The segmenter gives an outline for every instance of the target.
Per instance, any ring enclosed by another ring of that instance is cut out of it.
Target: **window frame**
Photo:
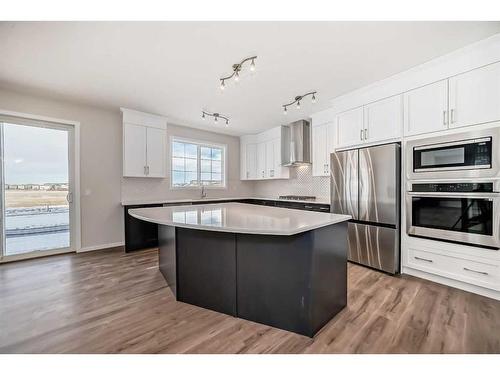
[[[204,186],[204,188],[214,190],[227,189],[227,145],[213,142],[193,139],[174,136],[169,136],[169,166],[170,190],[199,190]],[[173,142],[180,142],[193,144],[197,145],[197,179],[200,184],[201,180],[201,147],[219,148],[222,149],[221,167],[222,183],[220,186],[206,185],[190,186],[174,186],[173,181]]]

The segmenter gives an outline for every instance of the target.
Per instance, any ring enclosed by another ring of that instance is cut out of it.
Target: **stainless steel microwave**
[[[407,142],[407,177],[412,180],[433,179],[478,178],[500,178],[500,127],[491,129],[436,137]]]

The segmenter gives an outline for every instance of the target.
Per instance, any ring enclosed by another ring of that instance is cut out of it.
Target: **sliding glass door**
[[[0,120],[1,162],[0,180],[1,184],[1,211],[0,234],[2,238],[0,243],[2,260],[31,257],[72,250],[72,232],[73,221],[71,153],[73,127],[56,124],[37,122],[16,118]]]

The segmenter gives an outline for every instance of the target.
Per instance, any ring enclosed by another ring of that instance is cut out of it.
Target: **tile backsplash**
[[[290,178],[282,180],[272,180],[254,181],[254,195],[258,197],[276,197],[279,195],[302,195],[315,196],[321,200],[329,200],[330,196],[330,177],[312,177],[312,166],[299,166],[290,169]]]

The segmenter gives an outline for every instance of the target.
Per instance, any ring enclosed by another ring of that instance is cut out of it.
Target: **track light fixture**
[[[202,111],[202,119],[205,120],[207,115],[208,116],[213,117],[215,123],[218,123],[219,118],[225,120],[226,126],[226,128],[229,124],[229,118],[227,118],[227,117],[215,112],[216,113],[205,112],[207,111]]]
[[[309,92],[305,94],[298,96],[295,97],[293,101],[289,103],[282,106],[283,108],[283,112],[286,116],[287,112],[287,107],[291,106],[295,104],[297,109],[300,109],[301,103],[300,103],[302,99],[306,97],[311,95],[312,96],[311,100],[313,104],[314,103],[316,102],[316,98],[315,94],[318,92],[314,91],[313,92]]]
[[[225,81],[230,79],[233,78],[235,82],[238,82],[240,77],[240,73],[244,64],[249,61],[250,61],[250,71],[254,72],[256,68],[255,63],[255,59],[257,59],[257,56],[252,56],[242,60],[242,61],[236,64],[233,64],[232,68],[233,72],[229,75],[225,77],[220,78],[220,86],[221,90],[224,90],[226,86]]]

